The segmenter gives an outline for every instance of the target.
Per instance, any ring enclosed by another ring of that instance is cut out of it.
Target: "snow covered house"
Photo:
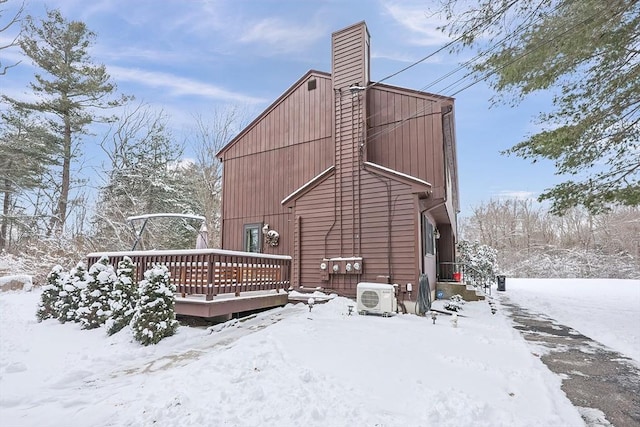
[[[319,287],[355,297],[357,282],[398,283],[403,299],[411,298],[406,285],[412,283],[414,299],[419,280],[428,277],[432,294],[437,279],[450,278],[451,270],[438,267],[455,261],[456,216],[459,209],[454,121],[454,99],[447,97],[370,81],[370,38],[366,24],[361,22],[332,34],[332,73],[311,70],[303,76],[219,152],[218,156],[223,165],[222,247],[226,249],[292,256],[291,286]]]

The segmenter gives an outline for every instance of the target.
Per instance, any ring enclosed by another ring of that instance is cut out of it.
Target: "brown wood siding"
[[[331,86],[331,79],[323,75],[311,74],[296,87],[276,105],[266,112],[261,118],[242,134],[240,138],[223,152],[222,157],[224,161],[263,152],[287,147],[298,144],[325,138],[332,135],[332,104],[333,96]],[[317,86],[314,90],[307,90],[307,81],[315,78]]]
[[[398,91],[375,86],[370,89],[368,97],[367,134],[367,160],[421,179],[431,183],[434,194],[443,197],[445,190],[441,101],[437,99],[430,99],[427,94],[420,96],[413,92],[402,93]]]
[[[414,248],[418,230],[416,223],[418,215],[415,209],[415,195],[411,195],[409,186],[362,170],[361,183],[361,227],[356,231],[349,220],[353,213],[352,204],[344,205],[336,211],[334,202],[340,204],[339,198],[334,197],[335,176],[331,177],[303,196],[297,201],[295,207],[296,215],[302,219],[300,233],[302,239],[301,246],[301,262],[300,281],[292,285],[309,287],[322,286],[334,289],[346,295],[355,296],[356,284],[361,281],[375,281],[378,275],[390,275],[394,283],[417,283],[417,268],[419,260]],[[364,270],[362,275],[349,274],[331,275],[330,282],[322,281],[319,267],[323,258],[348,257],[363,256]],[[360,247],[353,247],[356,240],[347,238],[357,232],[361,233]]]
[[[265,253],[292,254],[293,239],[291,234],[293,230],[289,211],[280,204],[281,200],[329,167],[333,165],[332,110],[333,99],[330,79],[312,75],[317,85],[316,89],[309,91],[305,80],[250,129],[243,134],[239,140],[223,153],[224,178],[223,183],[223,240],[225,249],[243,250],[243,225],[250,223],[269,223],[280,235],[279,247],[263,247]]]

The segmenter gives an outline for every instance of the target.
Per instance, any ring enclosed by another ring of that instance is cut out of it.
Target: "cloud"
[[[413,44],[423,46],[439,46],[445,44],[451,40],[437,28],[445,23],[435,16],[430,16],[427,9],[428,5],[424,2],[420,2],[413,4],[405,2],[391,1],[384,1],[381,3],[385,12],[394,20],[409,32],[412,33],[412,37],[407,41]]]
[[[211,99],[249,104],[264,103],[264,99],[254,97],[234,92],[203,82],[162,72],[141,70],[136,68],[127,68],[115,66],[109,66],[109,71],[116,81],[127,81],[155,88],[162,88],[168,91],[172,96],[198,96]]]
[[[250,24],[244,30],[238,41],[245,44],[257,44],[270,45],[270,52],[281,53],[288,53],[303,50],[316,41],[321,38],[326,37],[327,30],[321,24],[307,25],[298,25],[275,18],[266,18]]]

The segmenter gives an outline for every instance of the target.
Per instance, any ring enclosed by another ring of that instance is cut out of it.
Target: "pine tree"
[[[46,278],[46,284],[42,288],[41,300],[39,302],[36,314],[37,320],[40,322],[44,320],[52,318],[55,319],[59,317],[58,309],[56,305],[60,297],[60,294],[63,289],[68,273],[64,271],[63,267],[56,264]]]
[[[167,126],[167,118],[162,113],[157,114],[142,105],[135,110],[122,116],[110,136],[101,143],[105,152],[111,161],[110,170],[104,172],[109,180],[101,190],[94,220],[95,240],[101,247],[129,249],[131,244],[131,225],[125,220],[128,216],[152,212],[203,213],[203,208],[196,195],[202,173],[192,162],[182,161],[183,147],[175,142]],[[147,224],[140,247],[158,248],[193,248],[197,229],[186,221],[156,219]]]
[[[88,51],[95,39],[95,34],[88,29],[84,23],[77,21],[67,21],[58,10],[48,10],[46,19],[38,23],[31,15],[24,19],[23,32],[19,44],[25,55],[29,57],[37,68],[34,82],[30,85],[33,93],[40,97],[37,102],[27,102],[3,96],[10,103],[38,113],[47,121],[52,132],[58,136],[60,169],[58,182],[55,191],[56,199],[51,218],[50,232],[61,233],[67,219],[72,175],[71,170],[74,159],[78,154],[78,144],[81,136],[88,132],[87,127],[94,122],[107,119],[98,115],[98,111],[122,105],[126,100],[126,96],[119,99],[108,99],[116,90],[116,85],[112,83],[104,65],[94,65]]]
[[[493,248],[487,245],[481,244],[477,241],[473,242],[462,240],[457,243],[458,253],[458,261],[466,266],[465,271],[467,275],[467,280],[476,285],[489,285],[495,280],[497,267],[497,251]]]
[[[139,299],[131,323],[135,339],[143,345],[156,344],[163,338],[174,334],[178,327],[178,323],[175,317],[174,300],[175,285],[170,283],[168,268],[163,265],[156,265],[144,273],[145,279],[140,283],[139,292]]]
[[[56,306],[58,313],[58,320],[62,323],[69,321],[76,321],[76,310],[78,309],[80,301],[80,296],[83,289],[86,288],[87,284],[90,279],[85,266],[81,261],[76,267],[72,269],[64,282],[62,291],[59,293],[60,297]]]
[[[612,204],[640,206],[640,161],[639,157],[640,123],[640,71],[638,43],[640,31],[640,3],[636,0],[530,0],[508,1],[482,0],[471,2],[464,0],[445,0],[445,30],[465,46],[475,46],[482,52],[474,66],[480,80],[486,79],[503,100],[516,103],[535,92],[548,90],[553,93],[554,110],[541,113],[539,117],[540,130],[505,152],[533,161],[548,159],[554,162],[557,172],[567,180],[542,193],[539,199],[552,201],[552,213],[564,213],[569,208],[582,205],[594,213],[605,210]]]
[[[128,256],[118,263],[117,275],[112,292],[110,293],[109,302],[111,312],[111,317],[106,321],[108,335],[113,335],[121,330],[130,323],[135,311],[137,293],[135,279],[134,281],[135,266]]]
[[[109,302],[109,296],[113,289],[116,279],[116,275],[113,268],[109,263],[108,257],[103,256],[100,260],[91,266],[89,270],[89,280],[86,287],[81,292],[79,306],[76,311],[77,319],[81,324],[82,329],[93,329],[99,327],[104,324],[111,314]]]
[[[8,247],[10,238],[9,229],[20,230],[31,228],[18,218],[25,216],[20,211],[20,204],[29,204],[32,200],[25,195],[35,189],[45,188],[44,177],[46,169],[54,163],[55,137],[43,126],[36,123],[31,113],[26,109],[14,106],[1,114],[0,127],[0,194],[2,198],[2,212],[0,220],[0,251]],[[26,210],[37,216],[38,206],[33,206],[33,209]]]

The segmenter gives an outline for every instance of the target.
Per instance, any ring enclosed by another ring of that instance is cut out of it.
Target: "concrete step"
[[[448,299],[452,296],[458,294],[466,301],[477,301],[485,299],[484,292],[476,290],[474,286],[458,282],[436,282],[436,298],[441,299]]]

